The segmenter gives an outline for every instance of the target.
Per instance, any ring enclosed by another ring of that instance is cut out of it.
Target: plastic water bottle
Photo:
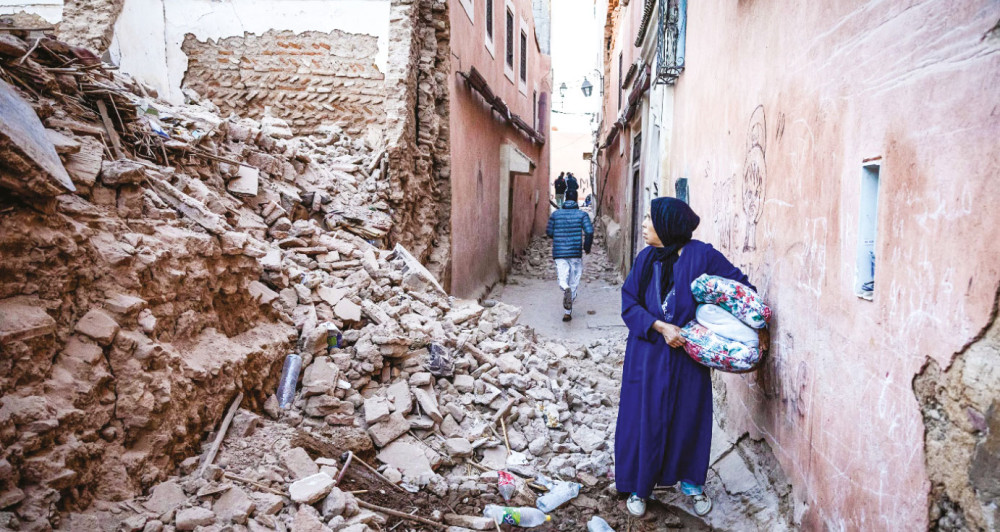
[[[300,355],[292,353],[288,355],[285,359],[277,392],[277,396],[280,408],[284,409],[290,406],[294,398],[298,379],[302,364],[302,359]]]
[[[546,494],[538,498],[536,502],[537,507],[544,512],[551,512],[566,502],[578,496],[582,484],[563,481],[549,481],[549,484],[542,483],[550,489]]]
[[[525,528],[531,528],[544,524],[552,518],[538,509],[526,507],[504,507],[496,505],[487,505],[483,512],[484,516],[491,518],[498,524],[509,524]]]
[[[587,524],[587,528],[588,532],[615,532],[606,521],[602,518],[598,516],[593,516]]]

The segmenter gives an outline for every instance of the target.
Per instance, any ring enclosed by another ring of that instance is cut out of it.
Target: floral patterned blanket
[[[751,327],[758,329],[763,328],[771,318],[771,310],[754,290],[736,281],[717,276],[712,276],[705,274],[692,281],[691,289],[695,300],[701,303],[714,304],[720,306]]]

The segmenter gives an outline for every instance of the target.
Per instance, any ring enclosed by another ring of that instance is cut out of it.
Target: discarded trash
[[[558,428],[560,425],[558,407],[554,404],[551,403],[544,406],[538,404],[538,409],[542,415],[544,421],[548,428]]]
[[[587,528],[588,532],[615,532],[606,521],[602,518],[598,516],[593,516],[587,524]]]
[[[545,512],[551,512],[566,502],[578,496],[581,488],[581,484],[566,481],[552,480],[540,474],[536,481],[550,490],[547,493],[539,497],[536,502],[536,506],[541,510]]]
[[[288,355],[284,363],[278,389],[276,394],[279,402],[279,407],[283,409],[288,408],[291,404],[294,398],[297,383],[302,364],[302,359],[300,355],[292,353]]]
[[[521,466],[528,465],[529,461],[527,457],[524,453],[516,451],[512,451],[508,456],[506,462],[507,466]]]
[[[451,377],[454,373],[454,363],[451,356],[445,348],[440,345],[432,342],[428,347],[429,353],[429,359],[426,368],[430,373],[436,377]]]
[[[483,512],[484,516],[491,518],[498,524],[509,524],[527,528],[535,527],[551,520],[551,517],[538,509],[526,507],[506,507],[495,505],[487,505]]]
[[[511,497],[515,492],[517,487],[516,482],[516,478],[511,474],[505,471],[498,471],[498,490],[505,501],[509,501]]]
[[[339,348],[342,340],[342,332],[331,322],[325,322],[324,326],[327,332],[327,355],[331,355],[334,348]]]

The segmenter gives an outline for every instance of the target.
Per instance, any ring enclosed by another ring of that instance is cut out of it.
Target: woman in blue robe
[[[682,200],[665,197],[652,200],[650,212],[643,225],[643,236],[648,246],[639,253],[622,289],[622,317],[629,330],[624,363],[615,441],[615,470],[617,491],[631,494],[625,506],[636,517],[644,514],[647,501],[656,485],[671,486],[681,481],[681,491],[692,497],[695,513],[703,516],[711,510],[711,500],[703,490],[709,463],[713,409],[710,370],[691,359],[683,349],[685,341],[680,335],[681,328],[695,318],[697,304],[691,293],[691,282],[703,274],[725,277],[752,287],[744,274],[709,244],[690,239],[701,219]]]

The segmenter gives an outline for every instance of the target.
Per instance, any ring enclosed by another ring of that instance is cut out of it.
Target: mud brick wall
[[[382,131],[384,124],[385,81],[374,62],[378,49],[376,36],[345,33],[336,29],[329,33],[278,31],[272,30],[260,35],[250,34],[203,42],[188,34],[182,48],[190,60],[183,84],[211,100],[225,113],[234,112],[259,120],[268,106],[273,114],[289,122],[297,133],[310,133],[323,123],[335,123],[352,135],[361,135],[372,130]]]
[[[450,287],[451,233],[451,177],[449,116],[448,109],[448,74],[450,70],[450,32],[447,3],[440,0],[394,0],[392,4],[387,82],[389,96],[386,102],[390,202],[395,212],[391,240],[406,247],[438,278],[446,289]]]

